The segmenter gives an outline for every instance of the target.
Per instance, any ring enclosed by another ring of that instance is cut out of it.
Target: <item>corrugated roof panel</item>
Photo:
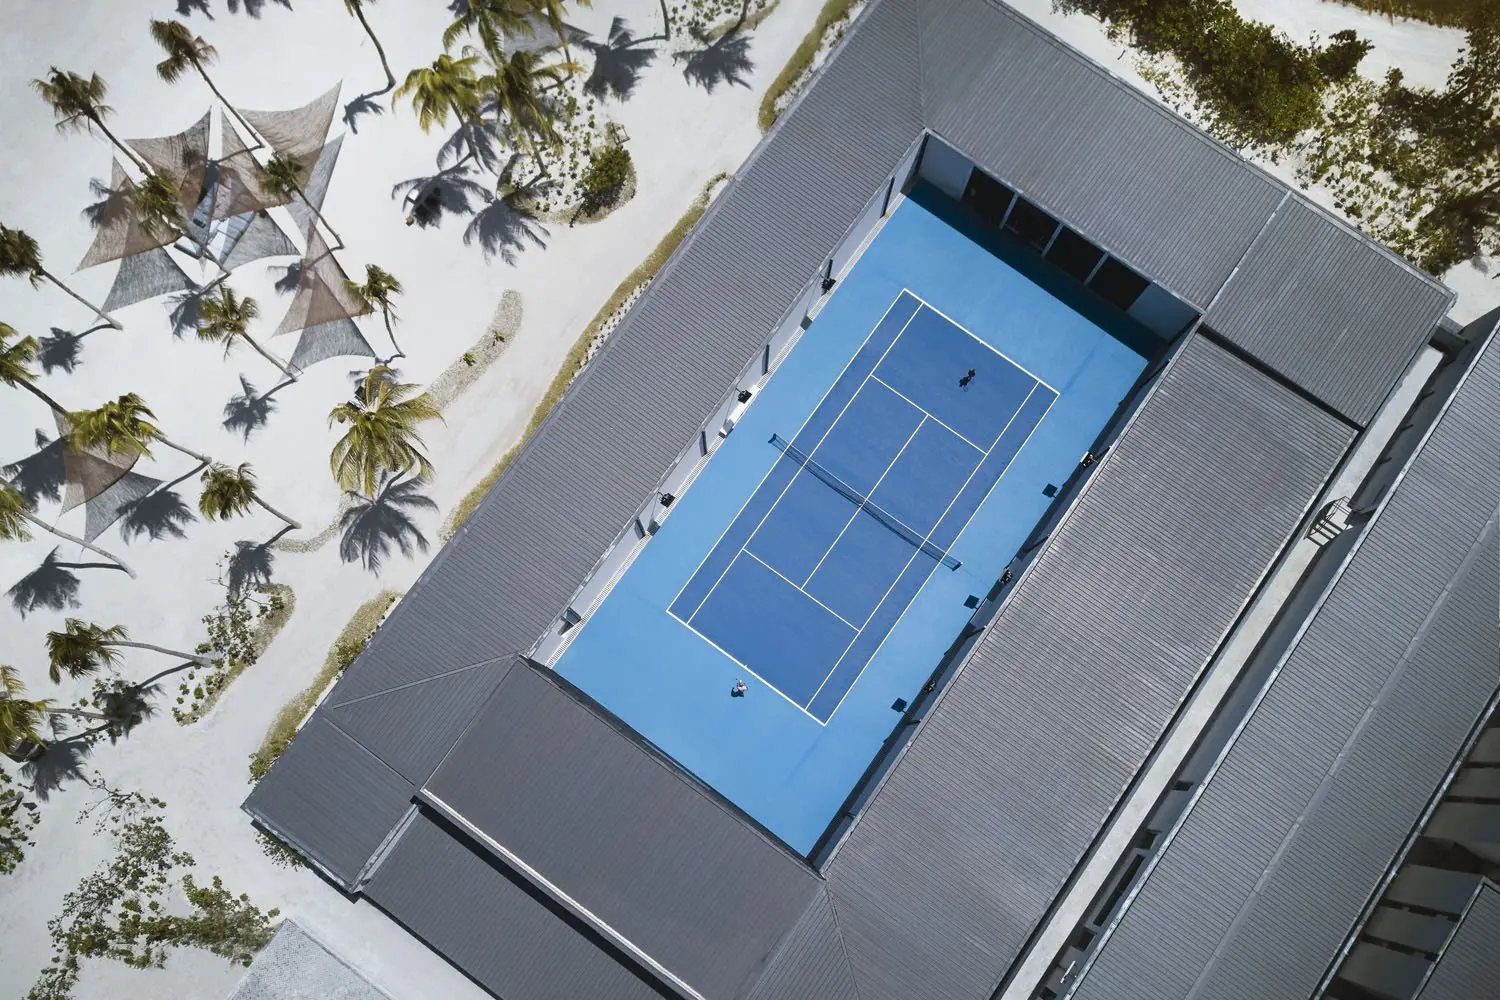
[[[985,0],[954,0],[926,5],[923,20],[923,93],[928,125],[987,169],[1051,208],[1090,237],[1185,299],[1203,308],[1220,288],[1284,195],[1284,187],[1008,7]]]
[[[440,760],[479,711],[488,695],[510,667],[513,657],[477,665],[380,693],[346,701],[335,701],[332,695],[344,694],[336,688],[320,712],[346,734],[367,747],[378,747],[380,758],[413,784],[421,784],[431,773],[434,760]]]
[[[1334,418],[1213,344],[1196,336],[1189,342],[1026,576],[938,703],[826,871],[864,1000],[922,995],[954,997],[988,995],[1072,870],[1348,444],[1352,432]]]
[[[306,723],[267,775],[256,784],[242,808],[325,868],[347,887],[351,887],[364,865],[409,806],[415,787],[326,720],[316,715]]]
[[[1302,199],[1294,196],[1281,208],[1204,319],[1219,334],[1360,425],[1367,424],[1408,364],[1429,338],[1454,297],[1448,289]]]
[[[1500,981],[1500,896],[1500,887],[1487,883],[1481,888],[1419,995],[1417,1000],[1475,1000],[1493,994]]]
[[[860,1000],[831,899],[826,892],[820,889],[756,982],[749,1000],[791,1000],[796,997],[811,1000]]]
[[[1075,995],[1081,1000],[1169,1000],[1176,997],[1302,996],[1312,992],[1500,681],[1500,630],[1494,599],[1500,589],[1495,520],[1500,497],[1500,434],[1493,417],[1500,404],[1500,350],[1485,353],[1334,584],[1329,594],[1095,960]]]
[[[732,997],[745,986],[820,887],[813,872],[676,767],[638,743],[546,674],[518,664],[501,684],[477,720],[427,786],[427,790],[650,956],[707,997]]]
[[[423,812],[414,821],[371,879],[366,895],[482,986],[505,1000],[659,1000],[670,995],[652,985],[623,958],[606,947],[590,930],[553,908],[550,902],[483,852]]]

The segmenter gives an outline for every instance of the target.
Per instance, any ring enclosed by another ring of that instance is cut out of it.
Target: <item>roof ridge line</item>
[[[510,652],[488,658],[424,678],[363,695],[344,701],[320,707],[330,710],[345,707],[439,680],[521,654],[514,652]]]

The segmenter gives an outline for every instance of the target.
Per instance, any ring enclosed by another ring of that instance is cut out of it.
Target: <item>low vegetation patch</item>
[[[787,103],[800,87],[813,67],[814,60],[824,43],[825,36],[832,31],[841,32],[852,11],[862,0],[826,0],[814,24],[770,86],[759,106],[758,123],[762,133],[770,129]]]
[[[9,874],[24,858],[25,850],[35,844],[31,837],[40,817],[36,804],[26,797],[24,790],[18,786],[9,772],[0,767],[0,874]]]
[[[383,591],[361,605],[354,613],[330,649],[321,668],[311,684],[283,706],[270,727],[261,745],[250,757],[249,770],[253,781],[259,781],[269,770],[294,737],[302,721],[312,710],[324,690],[350,665],[363,649],[388,610],[401,597],[397,591]]]
[[[172,950],[183,947],[201,948],[241,965],[247,965],[274,934],[279,910],[262,911],[244,894],[235,895],[214,875],[208,884],[199,884],[190,870],[197,866],[193,856],[177,849],[163,822],[165,803],[136,794],[112,793],[98,828],[112,839],[118,851],[113,859],[87,877],[65,896],[60,914],[48,922],[54,956],[27,995],[27,1000],[67,1000],[76,986],[85,958],[112,958],[134,968],[161,968]]]
[[[1334,0],[1382,16],[1414,19],[1441,26],[1462,27],[1474,23],[1477,17],[1486,17],[1500,19],[1500,4],[1493,0]]]
[[[630,152],[622,144],[610,144],[592,152],[589,162],[580,183],[582,195],[574,215],[575,221],[579,215],[592,217],[617,205],[633,176],[634,169]]]
[[[636,288],[652,279],[686,237],[707,209],[714,189],[730,175],[720,174],[711,179],[693,204],[645,259],[616,288],[577,339],[535,410],[521,438],[465,496],[450,516],[442,531],[443,539],[450,538],[472,512],[557,403],[588,360],[591,340]]]
[[[173,716],[180,725],[190,725],[204,717],[214,706],[230,683],[260,658],[290,618],[297,605],[292,587],[282,584],[272,584],[245,594],[230,594],[223,605],[202,618],[210,638],[197,651],[214,657],[216,665],[212,668],[190,669],[179,684]]]

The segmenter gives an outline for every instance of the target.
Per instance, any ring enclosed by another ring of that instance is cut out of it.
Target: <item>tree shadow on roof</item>
[[[653,39],[636,39],[623,17],[615,17],[612,21],[605,42],[584,42],[583,47],[594,54],[595,59],[592,71],[584,84],[585,93],[600,99],[612,96],[623,102],[631,96],[638,82],[641,72],[653,62],[657,54],[657,48],[644,46]]]
[[[433,175],[408,179],[393,185],[391,197],[401,199],[402,208],[407,214],[408,224],[415,224],[425,228],[441,224],[445,215],[467,215],[493,197],[488,188],[470,179],[467,165],[441,170]]]
[[[45,501],[57,502],[61,500],[63,488],[66,484],[65,445],[61,439],[49,440],[45,433],[39,430],[35,434],[35,442],[39,450],[28,456],[3,467],[4,476],[33,508]]]
[[[548,231],[530,210],[517,206],[511,197],[493,199],[473,216],[462,235],[465,246],[477,243],[488,261],[498,255],[507,264],[514,265],[519,254],[530,247],[545,248]]]
[[[439,508],[435,502],[417,492],[425,483],[425,476],[402,482],[388,482],[372,500],[357,494],[349,494],[356,502],[340,516],[340,526],[343,531],[339,552],[343,562],[361,562],[368,571],[378,575],[382,564],[394,547],[404,556],[410,558],[416,551],[428,551],[428,541],[407,511],[435,511]]]
[[[690,28],[690,34],[697,45],[673,54],[673,61],[683,66],[683,75],[689,82],[702,87],[710,94],[720,84],[750,87],[748,75],[754,68],[754,62],[749,58],[750,36],[731,31],[711,42],[702,28]]]
[[[186,538],[185,526],[196,520],[197,516],[175,490],[164,487],[120,508],[121,513],[120,530],[122,538],[129,544],[143,535],[154,541],[166,538]]]

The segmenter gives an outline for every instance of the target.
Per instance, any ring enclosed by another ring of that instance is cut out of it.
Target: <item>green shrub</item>
[[[579,210],[586,215],[592,215],[601,210],[617,203],[631,175],[632,161],[629,151],[622,145],[612,144],[599,149],[594,153],[581,181],[582,197]]]

